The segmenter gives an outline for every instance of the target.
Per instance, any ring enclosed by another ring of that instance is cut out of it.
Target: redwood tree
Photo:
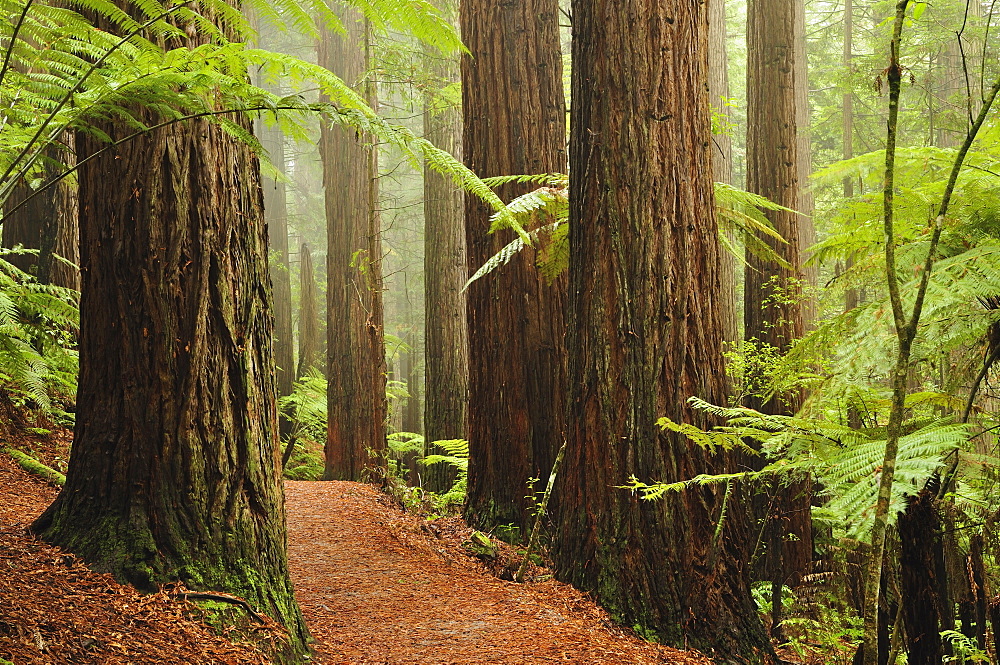
[[[26,248],[39,250],[38,255],[10,255],[7,260],[25,271],[34,273],[39,281],[76,289],[80,289],[80,275],[77,269],[56,259],[57,255],[75,264],[79,264],[77,208],[77,192],[65,179],[37,193],[26,184],[20,184],[14,190],[8,204],[8,210],[21,206],[3,219],[1,246],[10,248],[20,245]],[[49,149],[49,156],[59,162],[72,164],[75,157],[63,150]],[[46,180],[58,172],[53,169],[47,169]],[[64,141],[72,147],[72,137],[64,137]]]
[[[707,20],[700,0],[574,0],[570,214],[569,327],[567,342],[570,368],[566,458],[556,485],[561,504],[554,554],[558,577],[594,594],[615,619],[677,646],[690,644],[729,662],[758,663],[770,660],[772,654],[750,595],[746,553],[749,530],[740,492],[696,487],[650,502],[620,488],[634,475],[642,480],[677,481],[729,468],[727,454],[712,456],[682,436],[660,430],[655,421],[661,416],[706,427],[706,417],[686,406],[690,395],[725,404],[717,228],[713,204],[707,88]]]
[[[312,366],[324,371],[325,365],[322,361],[321,355],[319,325],[319,316],[317,310],[315,276],[311,251],[308,245],[303,242],[300,252],[300,298],[299,321],[299,352],[297,376],[301,379]]]
[[[425,397],[424,426],[426,441],[466,438],[466,404],[468,389],[468,335],[465,294],[462,290],[467,277],[467,264],[463,194],[453,184],[429,168],[424,169],[424,187],[425,252],[424,257],[425,301]],[[461,159],[462,151],[462,110],[448,104],[436,93],[440,88],[459,79],[458,57],[443,55],[425,47],[425,62],[437,85],[425,97],[423,122],[425,139]]]
[[[145,590],[177,579],[191,588],[221,591],[238,595],[289,627],[294,650],[302,650],[308,633],[293,595],[287,567],[284,504],[277,444],[271,302],[266,255],[267,241],[257,160],[247,148],[204,120],[162,128],[122,145],[81,166],[79,176],[82,283],[79,387],[74,442],[64,491],[32,527],[43,539],[73,552],[95,567]],[[86,135],[77,138],[80,155],[87,156],[103,146]],[[128,126],[101,126],[111,138],[132,131]]]
[[[373,462],[368,452],[385,450],[386,369],[384,352],[380,229],[377,207],[377,151],[371,137],[357,134],[353,129],[324,125],[321,132],[320,152],[323,163],[328,242],[327,253],[327,335],[328,435],[325,451],[325,479],[360,480],[363,469]],[[358,10],[343,9],[340,14],[347,33],[341,36],[325,30],[320,43],[319,63],[350,84],[360,84],[367,67],[367,27]],[[370,90],[366,90],[370,103],[374,102]]]
[[[468,325],[470,346],[468,432],[470,450],[466,519],[481,529],[504,525],[528,526],[527,480],[547,477],[563,436],[565,401],[565,277],[550,286],[536,270],[531,252],[522,252],[501,269],[468,288]],[[465,162],[479,177],[565,172],[565,108],[558,26],[558,0],[525,0],[513,3],[499,0],[463,0],[460,10],[462,38],[469,51],[461,62],[464,124],[463,143]],[[488,234],[490,209],[475,197],[466,197],[466,233],[470,274],[513,239],[510,232]],[[507,201],[529,190],[532,185],[509,185],[497,192]]]
[[[797,103],[803,103],[801,90],[796,96],[796,73],[800,79],[806,69],[795,62],[805,49],[796,49],[796,38],[801,32],[796,0],[751,0],[748,6],[747,32],[747,189],[795,211],[800,203],[799,137]],[[744,319],[746,340],[771,347],[783,355],[803,333],[802,286],[804,279],[800,261],[799,215],[788,211],[768,211],[764,212],[786,242],[765,239],[789,267],[748,254],[745,275]],[[782,488],[777,482],[764,491],[770,496],[757,500],[758,518],[768,520],[770,545],[766,576],[774,582],[774,595],[779,596],[782,584],[793,584],[809,570],[812,555],[811,504],[811,480],[804,479]],[[795,413],[801,404],[801,392],[781,393],[767,400],[755,394],[748,399],[748,406],[773,414]],[[776,625],[782,604],[774,603]],[[794,538],[785,538],[786,533],[794,534]]]

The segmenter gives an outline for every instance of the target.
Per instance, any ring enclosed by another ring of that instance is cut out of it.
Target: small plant
[[[974,640],[960,632],[955,630],[945,630],[940,633],[941,637],[952,646],[953,655],[945,657],[944,663],[986,663],[990,662],[988,654],[982,650],[978,648]]]

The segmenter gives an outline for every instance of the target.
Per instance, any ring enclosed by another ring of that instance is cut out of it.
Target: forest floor
[[[481,561],[461,546],[471,532],[458,517],[429,521],[404,512],[375,487],[355,482],[288,482],[286,490],[289,528],[290,565],[300,604],[316,641],[314,662],[329,664],[435,663],[474,664],[577,663],[707,665],[705,657],[648,643],[617,625],[586,596],[568,586],[552,581],[545,570],[532,567],[527,585],[506,581],[493,575],[510,569],[516,554],[506,547],[495,561]],[[192,604],[164,593],[144,595],[89,570],[73,557],[31,538],[25,528],[54,498],[58,490],[19,469],[6,455],[0,455],[0,663],[97,663],[110,665],[132,663],[244,664],[264,662],[254,646],[236,643],[212,633]],[[66,459],[58,446],[30,445],[36,455],[54,467]],[[259,638],[267,640],[270,627],[263,626]]]

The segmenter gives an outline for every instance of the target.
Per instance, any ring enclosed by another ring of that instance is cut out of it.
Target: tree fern
[[[488,260],[470,277],[465,287],[509,262],[517,253],[529,246],[537,246],[536,263],[539,270],[550,282],[567,269],[569,262],[569,187],[568,176],[560,174],[502,176],[484,179],[483,183],[494,188],[511,183],[542,185],[536,189],[520,196],[511,201],[491,218],[490,234],[508,226],[518,231],[518,236]],[[787,210],[759,195],[746,192],[725,183],[715,183],[716,207],[720,224],[720,244],[742,261],[742,254],[729,240],[728,233],[732,232],[741,239],[746,250],[763,259],[785,265],[784,261],[760,236],[766,236],[785,242],[773,228],[761,209]]]
[[[53,396],[70,398],[75,394],[77,363],[75,340],[79,318],[76,292],[65,288],[39,284],[35,279],[3,258],[25,250],[0,250],[0,389],[18,395],[44,409],[51,409]]]

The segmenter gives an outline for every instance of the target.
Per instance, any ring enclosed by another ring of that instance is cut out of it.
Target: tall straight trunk
[[[791,209],[796,209],[799,204],[798,140],[795,95],[795,4],[784,0],[750,0],[748,11],[747,189]],[[786,268],[748,254],[745,275],[745,338],[767,344],[782,352],[787,351],[793,340],[803,335],[803,319],[799,302],[801,280],[798,219],[796,213],[768,210],[765,214],[787,243],[770,240],[771,247],[792,267]],[[750,399],[750,405],[774,413],[793,411],[799,406],[795,395],[786,395],[765,402],[758,398]]]
[[[713,179],[718,182],[732,184],[732,140],[728,126],[732,112],[726,102],[730,95],[729,83],[725,0],[708,2],[709,40],[708,64],[709,86],[709,100],[714,112],[726,120],[723,131],[712,136],[713,147],[711,151]],[[728,251],[720,251],[719,256],[722,287],[719,300],[720,314],[724,327],[724,341],[731,345],[737,344],[740,340],[741,313],[737,302],[736,258]]]
[[[800,136],[796,81],[804,78],[804,66],[798,65],[797,36],[802,34],[800,0],[751,0],[748,9],[748,63],[747,188],[793,210],[799,208],[801,173],[799,154]],[[799,217],[793,212],[767,211],[767,216],[787,243],[769,240],[770,247],[790,265],[788,269],[748,254],[745,275],[745,339],[768,345],[783,354],[803,332],[803,316],[801,302],[803,276],[800,259]],[[773,544],[781,544],[782,552],[770,554],[767,575],[779,595],[782,584],[794,584],[809,571],[812,556],[811,501],[811,479],[806,478],[779,489],[774,508],[759,517],[775,522],[769,528],[786,530],[792,537],[778,534],[770,539]],[[747,406],[772,414],[793,414],[800,408],[802,396],[799,392],[774,395],[769,401],[752,395]],[[780,603],[775,606],[774,624],[780,619]]]
[[[726,399],[722,351],[723,325],[717,308],[720,286],[717,231],[711,179],[706,169],[711,141],[707,98],[707,19],[698,0],[637,0],[626,5],[610,0],[574,0],[571,148],[569,355],[570,374],[566,456],[555,487],[561,503],[553,552],[557,577],[593,594],[616,620],[673,645],[692,645],[731,663],[771,662],[773,656],[750,596],[746,554],[749,529],[740,491],[698,487],[648,502],[620,488],[634,475],[641,480],[676,481],[729,468],[725,452],[714,458],[681,436],[663,431],[655,424],[659,416],[707,427],[708,417],[687,407],[686,398],[693,395],[724,404]]]
[[[465,210],[462,192],[431,168],[424,168],[424,213],[425,231],[424,262],[425,297],[425,369],[424,424],[426,442],[466,438],[466,403],[468,395],[469,369],[468,327],[466,315],[466,296],[462,290],[468,274],[464,217]],[[449,105],[434,93],[428,93],[424,100],[423,128],[426,140],[462,159],[462,109]],[[459,80],[459,59],[427,50],[424,55],[427,69],[442,87]],[[436,470],[428,468],[429,479],[433,480]],[[432,485],[437,490],[445,488]],[[454,15],[453,9],[446,14]]]
[[[234,593],[289,627],[294,651],[304,651],[307,630],[293,596],[287,565],[283,490],[281,484],[271,340],[273,324],[266,255],[267,242],[257,161],[247,148],[205,121],[188,121],[134,139],[82,166],[79,175],[82,284],[79,388],[74,442],[64,491],[32,527],[46,540],[78,555],[94,567],[147,590],[178,579],[191,588]],[[77,148],[84,157],[103,146],[83,135]],[[112,137],[125,135],[131,128],[108,125],[101,128]]]
[[[377,208],[377,149],[372,136],[358,136],[353,129],[324,125],[321,130],[320,151],[324,169],[325,205],[328,225],[327,278],[328,437],[325,449],[325,478],[359,480],[365,467],[375,463],[369,452],[379,453],[385,449],[386,379],[383,324],[380,220]],[[337,35],[325,30],[321,40],[319,63],[350,84],[359,84],[367,69],[367,26],[355,9],[342,9],[340,15],[348,34]],[[375,103],[371,83],[361,86],[370,103]]]
[[[470,451],[466,518],[480,529],[513,524],[525,535],[530,527],[525,483],[531,478],[546,478],[563,439],[566,381],[564,307],[566,295],[565,276],[549,286],[535,268],[532,252],[522,252],[502,269],[470,286],[467,293],[470,358],[469,400],[467,414]],[[462,60],[464,128],[463,143],[465,163],[480,177],[565,171],[565,106],[558,27],[558,0],[526,0],[512,4],[498,0],[465,0],[460,9],[463,40],[470,51]],[[466,197],[466,234],[470,272],[478,268],[512,239],[510,231],[488,234],[490,209],[477,199]],[[529,185],[509,185],[498,190],[506,201],[533,188]]]
[[[853,56],[853,32],[854,14],[853,0],[845,0],[843,24],[844,22],[843,52],[842,61],[848,81],[842,97],[842,159],[847,160],[853,158],[854,119],[853,104],[853,86],[851,79],[853,72],[852,64]],[[859,305],[859,291],[852,287],[845,292],[845,311],[850,311]],[[844,199],[849,199],[854,197],[854,183],[851,176],[845,176],[842,183]],[[852,427],[860,427],[860,417],[856,408],[849,407],[849,422]],[[853,265],[853,259],[848,257],[845,268],[850,269]]]
[[[320,346],[319,319],[317,304],[316,286],[312,254],[308,245],[304,243],[301,247],[300,254],[300,302],[299,327],[299,352],[297,376],[300,378],[305,375],[310,368],[314,367],[321,370],[325,369]]]
[[[272,283],[274,301],[275,335],[274,346],[276,370],[276,384],[279,397],[291,394],[295,375],[291,291],[291,281],[290,277],[287,214],[287,200],[285,183],[279,179],[263,178],[264,210],[268,230],[270,275]],[[260,141],[280,175],[285,173],[284,133],[279,129],[261,124]],[[282,422],[282,430],[288,423]]]
[[[76,188],[66,180],[62,180],[38,193],[25,183],[16,187],[8,203],[8,210],[30,198],[21,208],[3,219],[0,247],[11,248],[21,244],[24,248],[40,250],[37,256],[27,255],[11,256],[6,259],[26,272],[33,273],[40,282],[76,289],[80,289],[80,277],[78,269],[56,259],[55,254],[74,264],[79,264],[78,202]],[[50,157],[72,167],[76,156],[55,148],[49,150]],[[73,145],[72,137],[67,135],[64,139],[71,150]],[[57,175],[50,171],[43,179]]]
[[[814,265],[804,266],[809,257],[808,248],[816,243],[816,233],[812,218],[814,211],[814,200],[809,179],[812,172],[811,123],[806,32],[805,0],[794,0],[795,22],[794,59],[796,131],[797,137],[796,160],[798,187],[796,209],[802,214],[797,218],[798,228],[799,254],[802,265],[803,285],[811,287],[801,304],[804,329],[812,329],[815,325],[817,314],[817,303],[814,289],[817,285],[818,267]]]

